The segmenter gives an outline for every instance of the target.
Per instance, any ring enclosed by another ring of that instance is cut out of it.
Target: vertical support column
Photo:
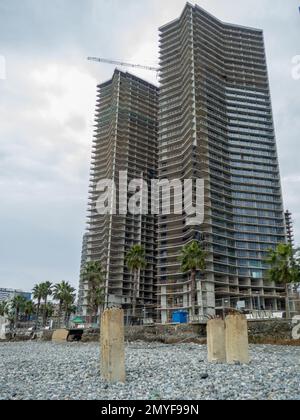
[[[189,306],[188,303],[188,289],[187,285],[184,285],[183,288],[183,307],[186,308]]]
[[[205,284],[206,294],[206,306],[207,304],[206,314],[210,316],[215,316],[216,314],[215,305],[216,307],[215,294],[215,288],[214,275],[215,274],[211,273],[207,275],[207,276]]]
[[[4,317],[0,316],[0,340],[5,340],[6,338],[6,325],[8,328],[9,324],[9,321]]]
[[[166,286],[161,286],[161,310],[162,308],[161,315],[161,320],[162,324],[167,324],[168,321],[167,316],[167,290]]]
[[[105,310],[102,315],[101,326],[101,376],[107,381],[111,383],[125,383],[125,361],[124,338],[124,310],[114,308]]]
[[[236,315],[230,315],[226,317],[226,347],[227,363],[231,364],[238,363],[248,364],[250,360],[249,356],[248,326],[246,316],[238,314]]]
[[[196,280],[197,295],[197,299],[199,307],[199,317],[203,317],[204,315],[203,301],[202,288],[202,284],[200,280]]]
[[[278,303],[277,299],[274,299],[274,310],[277,311],[278,311]]]
[[[207,335],[208,357],[208,363],[226,363],[226,357],[225,334],[225,321],[222,319],[216,319],[208,320],[207,327]]]

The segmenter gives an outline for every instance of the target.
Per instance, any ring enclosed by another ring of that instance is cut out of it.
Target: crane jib
[[[92,61],[104,63],[120,65],[122,66],[129,67],[138,68],[151,71],[155,71],[158,72],[159,70],[159,69],[155,67],[147,66],[136,64],[129,63],[115,60],[111,60],[102,58],[94,57],[88,57],[88,61]]]

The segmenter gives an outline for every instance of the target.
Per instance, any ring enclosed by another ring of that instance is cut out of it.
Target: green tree
[[[47,324],[48,319],[52,317],[54,313],[54,304],[51,302],[47,302],[43,304],[43,310],[44,322],[44,326],[48,325]]]
[[[101,310],[105,302],[105,286],[103,272],[101,263],[96,261],[90,261],[92,262],[87,262],[82,272],[82,274],[85,284],[87,284],[88,291],[87,296],[88,310],[92,317],[92,322],[97,322],[99,307],[101,312]]]
[[[53,295],[54,299],[58,301],[59,302],[58,319],[58,328],[60,328],[61,324],[61,319],[63,307],[70,303],[70,302],[74,303],[75,297],[75,290],[68,282],[62,281],[61,283],[57,284],[54,286]]]
[[[26,301],[25,297],[18,295],[17,295],[12,299],[11,306],[11,307],[14,311],[14,324],[15,328],[17,327],[17,323],[19,319],[20,314],[24,312]]]
[[[26,314],[27,321],[29,321],[31,316],[34,314],[35,314],[36,308],[34,302],[30,300],[31,301],[26,301],[24,309],[25,316]]]
[[[296,282],[300,282],[300,267],[298,255],[298,251],[294,251],[291,245],[287,244],[279,244],[275,250],[271,249],[268,254],[267,258],[265,259],[265,263],[270,267],[266,272],[265,278],[269,281],[277,284],[281,284],[285,286],[286,302],[286,308],[287,318],[290,318],[289,297],[289,285]]]
[[[45,328],[46,324],[46,313],[47,307],[48,297],[52,296],[53,290],[53,286],[51,282],[45,282],[41,284],[42,296],[43,301],[44,299],[43,308],[43,325]]]
[[[75,295],[71,295],[71,293],[64,301],[63,307],[65,315],[65,324],[67,328],[69,326],[70,318],[71,315],[76,313],[77,308],[75,304]]]
[[[5,301],[1,301],[0,304],[0,316],[4,317],[5,316],[8,314],[7,311],[7,302]]]
[[[43,298],[43,283],[41,283],[36,285],[35,285],[33,289],[33,298],[37,300],[36,320],[36,327],[37,327],[39,320],[40,311],[42,298]]]
[[[140,245],[134,245],[128,252],[126,256],[126,263],[127,267],[131,274],[133,278],[132,304],[132,317],[135,318],[136,314],[137,294],[138,284],[140,277],[141,270],[145,268],[147,264],[146,265],[145,249]]]
[[[203,272],[206,267],[206,254],[201,244],[196,241],[191,242],[191,243],[184,246],[181,253],[181,268],[183,273],[190,273],[191,285],[191,307],[192,319],[194,319],[195,313],[195,306],[196,284],[197,271]]]

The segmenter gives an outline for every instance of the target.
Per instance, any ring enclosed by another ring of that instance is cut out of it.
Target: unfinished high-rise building
[[[174,311],[181,309],[191,313],[191,284],[189,275],[182,273],[179,257],[183,246],[194,240],[203,243],[207,253],[205,273],[198,273],[196,300],[196,320],[228,308],[281,310],[284,306],[284,289],[263,280],[266,267],[264,261],[267,251],[286,241],[284,214],[279,170],[263,34],[262,30],[223,23],[199,7],[187,4],[180,18],[160,28],[160,71],[159,152],[159,179],[203,179],[205,183],[204,199],[205,219],[203,224],[192,226],[186,225],[186,214],[159,216],[158,258],[158,310],[163,323],[171,321]]]
[[[133,75],[116,70],[111,80],[98,86],[98,94],[96,114],[96,129],[92,152],[92,165],[90,179],[89,214],[86,257],[87,261],[101,261],[105,279],[105,305],[117,305],[122,307],[129,318],[131,314],[133,293],[133,281],[132,276],[126,266],[126,255],[133,245],[142,245],[145,251],[147,266],[140,272],[137,295],[137,315],[144,318],[153,316],[156,299],[154,291],[156,276],[156,217],[151,215],[151,211],[144,215],[128,213],[126,197],[127,188],[131,181],[143,179],[150,185],[152,179],[157,177],[158,147],[158,88],[151,84]],[[105,180],[115,181],[115,198],[108,203],[110,210],[114,209],[113,215],[111,211],[106,214],[99,213],[98,200],[104,189],[98,183]],[[80,287],[82,296],[80,312],[83,316],[87,315],[87,297],[88,287],[81,275]],[[119,194],[121,183],[125,192]],[[151,210],[151,200],[148,206]]]
[[[88,235],[86,232],[83,236],[82,243],[81,259],[80,266],[80,273],[82,273],[85,268],[87,261],[88,240]],[[85,296],[85,286],[82,278],[79,283],[78,297],[77,306],[77,310],[78,314],[82,314],[84,304]]]

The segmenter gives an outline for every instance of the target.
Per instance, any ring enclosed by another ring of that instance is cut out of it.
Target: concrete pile
[[[246,316],[238,314],[234,314],[232,315],[228,315],[225,320],[217,318],[209,321],[207,327],[208,362],[213,363],[246,364],[250,363],[249,354],[248,326]]]

